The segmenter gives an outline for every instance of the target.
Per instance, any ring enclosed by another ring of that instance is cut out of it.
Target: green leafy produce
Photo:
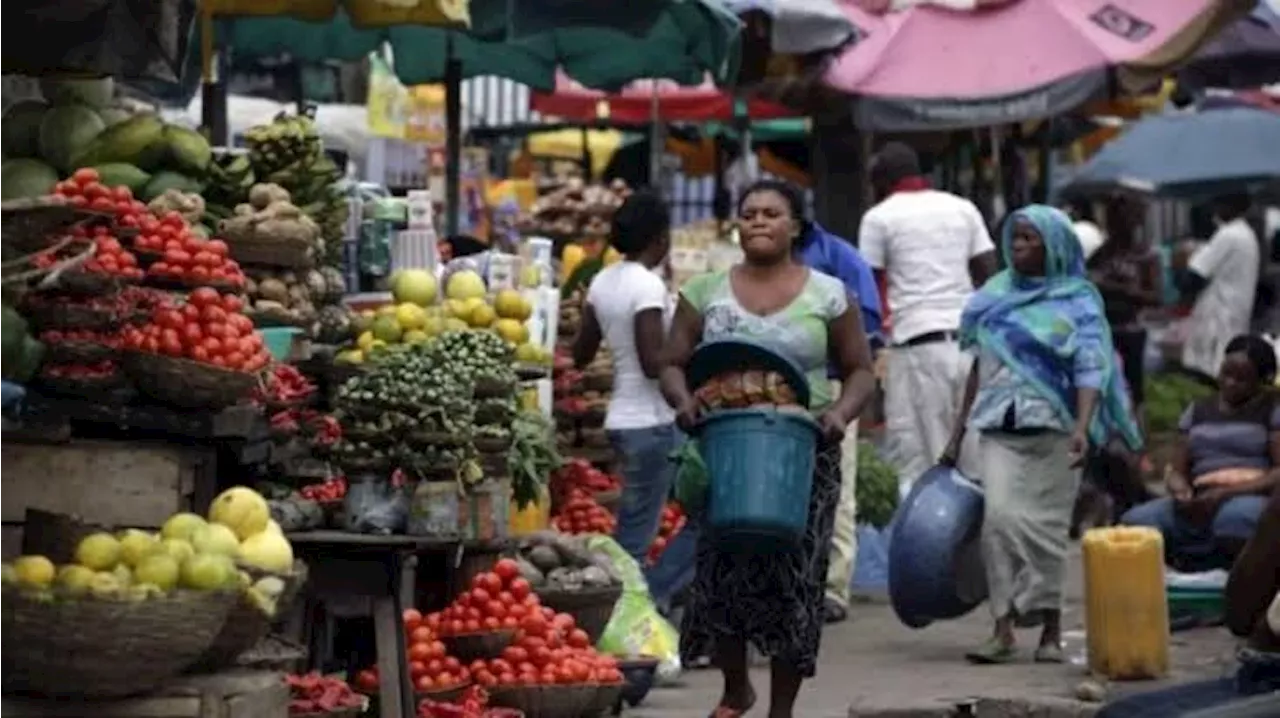
[[[888,525],[897,507],[899,494],[898,479],[898,472],[880,457],[874,445],[867,441],[859,441],[856,487],[856,519],[858,523],[865,523],[880,528]]]
[[[511,424],[512,445],[508,456],[513,498],[521,510],[538,499],[539,489],[553,472],[561,467],[563,460],[556,449],[555,440],[555,428],[541,412],[531,411],[520,411]]]
[[[1149,434],[1176,432],[1179,420],[1186,407],[1195,401],[1212,395],[1213,390],[1192,378],[1181,374],[1171,373],[1161,373],[1147,376],[1145,383],[1145,402],[1143,407],[1146,429]]]

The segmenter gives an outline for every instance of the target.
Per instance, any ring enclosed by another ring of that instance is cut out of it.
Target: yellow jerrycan
[[[1088,530],[1083,540],[1083,550],[1088,660],[1091,671],[1112,680],[1157,679],[1168,672],[1170,632],[1168,609],[1165,590],[1163,537],[1155,528],[1115,527]]]

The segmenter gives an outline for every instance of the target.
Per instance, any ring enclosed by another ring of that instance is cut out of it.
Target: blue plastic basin
[[[721,410],[708,415],[699,426],[699,446],[709,474],[708,524],[713,538],[723,547],[764,552],[799,548],[807,525],[818,432],[818,426],[808,415],[765,408]]]
[[[900,620],[909,627],[921,628],[934,621],[959,617],[981,604],[987,597],[987,584],[979,545],[984,509],[982,489],[952,468],[938,465],[926,472],[917,480],[895,516],[889,548],[889,592],[891,603]]]
[[[262,336],[264,344],[276,361],[286,361],[290,355],[294,338],[301,330],[294,327],[274,327],[272,328],[263,328],[258,330]]]

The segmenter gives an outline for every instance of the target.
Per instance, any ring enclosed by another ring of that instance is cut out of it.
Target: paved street
[[[1073,575],[1068,596],[1067,627],[1072,628],[1066,649],[1076,665],[1046,666],[1026,662],[1007,666],[970,666],[962,660],[964,652],[988,636],[985,607],[963,619],[915,631],[901,625],[883,600],[855,606],[851,620],[827,630],[818,675],[802,692],[797,715],[806,718],[893,715],[897,718],[921,718],[950,715],[946,710],[978,698],[997,699],[990,703],[979,703],[975,714],[982,717],[1032,715],[1044,718],[1089,715],[1090,707],[1071,700],[1077,685],[1086,678],[1079,575]],[[706,718],[720,693],[719,675],[712,670],[685,673],[683,687],[654,690],[645,704],[626,713],[633,718]],[[1203,629],[1173,634],[1174,680],[1221,675],[1232,662],[1233,642],[1224,629]],[[754,682],[762,700],[750,715],[764,715],[767,700],[768,672],[760,669]],[[1108,685],[1109,695],[1158,687],[1151,682]],[[1009,707],[1003,699],[1039,706],[1043,712],[1030,713]],[[1038,634],[1031,630],[1021,634],[1029,650]]]

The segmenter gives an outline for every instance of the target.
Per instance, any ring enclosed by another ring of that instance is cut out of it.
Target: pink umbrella
[[[1184,54],[1192,52],[1206,34],[1250,10],[1255,0],[891,0],[844,0],[843,10],[859,31],[859,39],[834,59],[823,79],[830,87],[871,101],[858,108],[859,119],[870,128],[906,130],[995,124],[1048,116],[1079,104],[1107,86],[1107,69],[1153,57],[1167,63],[1171,45]]]
[[[735,98],[718,88],[709,76],[701,85],[684,87],[670,80],[640,80],[629,84],[618,93],[607,93],[586,88],[562,73],[557,74],[555,91],[549,93],[535,92],[531,94],[530,107],[540,113],[565,119],[589,122],[605,120],[626,124],[641,124],[650,122],[654,114],[655,91],[657,104],[656,115],[663,120],[696,122],[733,119]],[[792,116],[797,113],[784,106],[759,99],[747,99],[747,113],[751,118],[764,119]]]

